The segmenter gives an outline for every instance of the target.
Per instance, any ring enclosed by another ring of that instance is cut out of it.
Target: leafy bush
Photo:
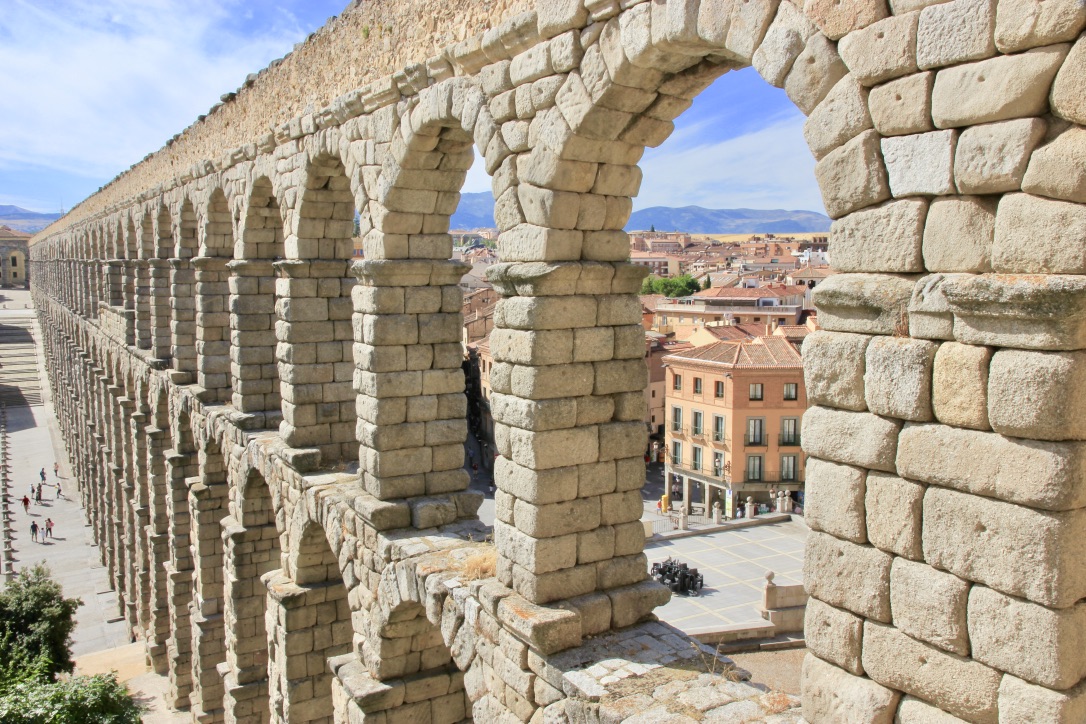
[[[126,687],[118,682],[114,673],[91,676],[77,676],[56,682],[33,680],[15,683],[0,690],[0,722],[7,724],[139,724],[142,710],[130,697]]]
[[[25,569],[0,592],[0,684],[31,680],[51,680],[59,673],[72,671],[74,665],[70,653],[71,634],[75,626],[74,615],[82,600],[64,598],[60,585],[50,578],[47,566],[40,564]]]

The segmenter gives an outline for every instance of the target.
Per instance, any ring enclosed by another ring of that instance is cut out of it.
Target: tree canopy
[[[644,279],[641,290],[641,294],[660,294],[671,297],[689,296],[703,289],[698,281],[694,279],[688,274],[675,277],[663,278],[651,276]]]

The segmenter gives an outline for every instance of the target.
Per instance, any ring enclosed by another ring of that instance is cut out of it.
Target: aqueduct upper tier
[[[172,684],[174,701],[203,721],[560,721],[619,717],[606,694],[583,680],[589,637],[668,636],[645,621],[668,594],[647,580],[642,526],[644,339],[625,233],[644,147],[660,144],[697,93],[727,71],[751,65],[809,116],[805,129],[832,229],[831,256],[840,273],[817,289],[822,331],[805,342],[809,513],[807,646],[802,713],[809,722],[1081,721],[1086,710],[1086,565],[1086,352],[1086,5],[1080,0],[542,0],[538,3],[395,3],[358,5],[33,240],[31,280],[46,335],[50,377],[89,515],[129,621]],[[501,260],[491,278],[501,295],[491,342],[498,446],[494,576],[467,582],[490,550],[462,464],[466,430],[460,343],[461,265],[450,260],[449,218],[477,150],[494,182]],[[351,262],[354,213],[359,213],[366,260]]]

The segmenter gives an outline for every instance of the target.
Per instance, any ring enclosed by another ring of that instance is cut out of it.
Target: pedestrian
[[[54,462],[54,467],[53,465],[54,472],[54,476],[59,479],[59,462]]]
[[[36,491],[35,498],[36,503],[41,504],[42,502],[42,484],[38,484]]]
[[[56,487],[57,490],[56,495],[56,499],[60,499],[64,498],[66,499],[62,491],[62,486],[58,479]]]
[[[478,471],[478,463],[474,462],[472,463],[473,477],[473,478],[477,477]]]
[[[36,521],[33,521],[30,528],[32,539],[36,542],[38,542],[38,531],[39,529]]]
[[[39,475],[40,475],[41,482],[44,483],[45,482],[47,478],[46,469],[43,467],[40,471]]]
[[[45,537],[53,538],[53,530],[54,524],[51,518],[47,518],[45,522],[45,529],[43,537],[43,543]]]
[[[29,511],[30,499],[27,495],[22,498],[22,502],[24,506],[24,512],[28,513]]]

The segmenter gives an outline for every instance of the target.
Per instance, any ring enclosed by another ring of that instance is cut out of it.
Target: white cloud
[[[228,23],[244,12],[245,3],[237,0],[97,0],[93,4],[77,0],[40,3],[33,0],[8,0],[0,20],[0,94],[7,101],[7,111],[0,115],[0,166],[29,165],[107,179],[157,148],[213,105],[222,94],[238,87],[247,75],[288,51],[305,33],[289,13],[267,11],[270,17],[258,33],[246,37]]]
[[[825,213],[821,196],[814,177],[814,160],[802,136],[803,116],[795,111],[768,121],[767,126],[755,132],[718,141],[713,139],[725,134],[713,122],[703,122],[679,128],[661,147],[647,150],[640,164],[644,175],[640,194],[634,201],[634,210],[655,206],[680,207],[694,205],[709,208],[739,208],[809,210]],[[468,175],[462,192],[491,191],[490,177],[486,174],[481,157],[476,151],[476,160]]]
[[[659,148],[649,150],[640,163],[643,173],[641,192],[634,202],[635,209],[657,206],[679,207],[693,205],[712,208],[802,209],[825,212],[814,176],[814,161],[802,135],[803,118],[798,112],[772,121],[762,130],[717,142],[712,141],[713,129],[706,124],[679,130]]]

